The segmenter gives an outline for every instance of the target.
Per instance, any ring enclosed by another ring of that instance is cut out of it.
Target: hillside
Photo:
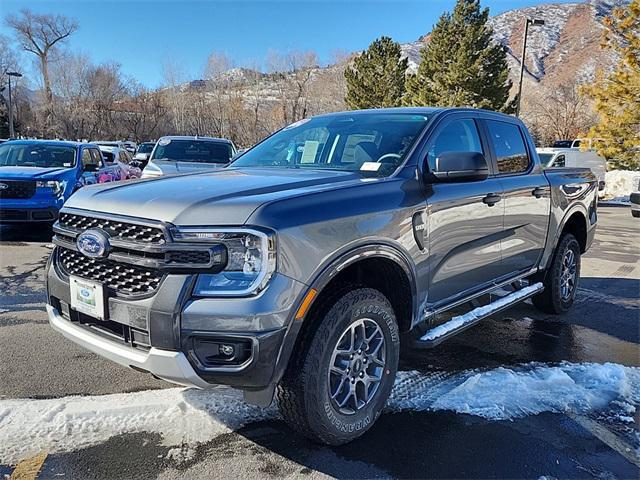
[[[545,25],[541,27],[531,27],[529,31],[525,69],[526,78],[530,83],[551,86],[561,85],[574,78],[582,82],[593,79],[596,69],[610,67],[615,61],[608,52],[603,52],[599,47],[604,18],[617,6],[628,3],[628,0],[588,0],[581,3],[569,3],[543,4],[526,8],[512,10],[490,18],[489,22],[494,31],[494,41],[507,46],[512,79],[516,81],[519,71],[525,18],[544,19]],[[409,58],[410,70],[415,71],[420,60],[419,51],[428,41],[429,35],[427,34],[414,42],[402,45],[403,53]]]

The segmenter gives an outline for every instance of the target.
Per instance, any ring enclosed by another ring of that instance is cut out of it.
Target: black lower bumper
[[[34,209],[0,208],[0,223],[53,223],[58,217],[58,209],[52,208]]]

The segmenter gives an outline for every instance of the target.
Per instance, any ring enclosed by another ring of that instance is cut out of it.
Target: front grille
[[[36,181],[18,181],[0,180],[0,198],[25,199],[31,198],[35,194],[36,188]]]
[[[120,263],[105,259],[92,259],[70,249],[59,247],[58,252],[58,263],[63,273],[68,276],[72,275],[98,282],[113,290],[118,294],[125,295],[141,295],[154,293],[162,279],[163,275],[160,271],[143,267]]]
[[[162,229],[155,227],[130,223],[125,221],[104,219],[68,213],[60,213],[59,222],[62,227],[80,231],[92,228],[100,228],[104,230],[112,237],[127,241],[158,245],[164,244],[166,240]]]
[[[202,264],[207,265],[210,261],[210,251],[169,251],[166,255],[166,260],[167,264],[186,264],[195,265]]]

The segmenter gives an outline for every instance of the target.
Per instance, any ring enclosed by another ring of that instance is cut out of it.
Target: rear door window
[[[522,134],[521,130],[517,125],[505,122],[491,120],[487,120],[486,123],[490,139],[493,144],[497,161],[498,173],[503,175],[523,173],[529,169],[530,161]]]

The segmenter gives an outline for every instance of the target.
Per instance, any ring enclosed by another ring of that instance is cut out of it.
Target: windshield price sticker
[[[360,168],[361,171],[378,171],[381,165],[380,163],[374,162],[364,162]]]

